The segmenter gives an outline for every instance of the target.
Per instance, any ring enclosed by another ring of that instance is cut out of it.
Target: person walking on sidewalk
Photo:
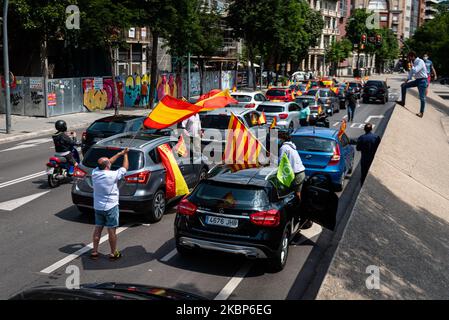
[[[420,112],[416,114],[419,117],[423,117],[424,112],[425,108],[426,98],[426,91],[428,84],[428,79],[427,68],[425,62],[421,58],[417,57],[415,52],[411,51],[408,55],[408,60],[414,64],[410,70],[407,80],[401,85],[401,100],[395,102],[398,104],[405,107],[406,91],[408,88],[417,87],[419,92],[420,104]],[[411,80],[414,75],[415,80],[411,81]]]
[[[117,240],[116,229],[119,224],[119,196],[118,181],[124,177],[129,167],[128,154],[128,148],[126,148],[111,158],[103,157],[98,160],[98,167],[92,171],[93,196],[94,198],[95,220],[95,227],[93,235],[93,249],[90,257],[94,259],[98,258],[98,249],[101,236],[104,226],[108,231],[109,241],[111,252],[109,256],[110,260],[116,260],[122,257],[121,253],[117,249]],[[124,157],[122,167],[115,171],[111,170],[111,166],[122,156]]]
[[[427,96],[431,81],[433,80],[431,79],[437,79],[437,74],[432,61],[429,58],[427,53],[425,53],[423,57],[427,70],[428,76],[428,86],[426,92],[426,96]]]
[[[371,164],[374,159],[375,154],[380,143],[381,139],[378,135],[372,133],[372,123],[366,123],[364,127],[365,134],[359,137],[357,141],[356,149],[361,152],[361,183],[363,183],[368,173]]]

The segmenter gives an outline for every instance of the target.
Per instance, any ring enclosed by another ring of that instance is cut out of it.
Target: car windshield
[[[267,91],[266,95],[269,96],[280,96],[278,97],[284,96],[286,95],[286,91],[281,89],[271,89]]]
[[[98,132],[108,132],[119,133],[123,132],[123,131],[125,127],[125,123],[123,122],[112,122],[114,121],[109,122],[97,121],[92,124],[87,130],[87,131],[91,132],[95,131]]]
[[[264,105],[260,105],[257,107],[257,111],[262,112],[270,113],[274,113],[283,112],[284,110],[284,106],[272,105],[268,105],[262,104]]]
[[[107,148],[91,148],[86,155],[82,162],[86,166],[90,168],[95,168],[99,165],[97,162],[99,158],[104,157],[110,158],[118,153],[122,148],[113,148],[115,149]],[[128,152],[129,164],[129,171],[132,171],[140,169],[143,167],[143,154],[141,151],[131,150]],[[116,170],[123,165],[123,157],[119,157],[113,164],[111,168],[112,170]]]
[[[328,139],[316,137],[298,136],[292,136],[292,140],[297,147],[300,151],[323,152],[333,152],[335,145],[335,141]]]
[[[319,96],[322,97],[327,97],[329,95],[329,91],[327,90],[309,90],[307,94],[311,96],[315,96],[317,91],[319,91]]]
[[[239,102],[251,102],[252,97],[247,95],[231,95],[233,98]]]
[[[370,87],[368,86],[382,87],[382,82],[378,81],[367,81],[366,85],[364,86]]]
[[[296,98],[295,102],[299,104],[301,107],[303,102],[308,102],[309,104],[310,105],[315,104],[315,99],[313,98],[309,98],[309,97],[307,98]]]
[[[358,87],[358,83],[349,83],[349,87],[351,88],[356,87]]]
[[[254,187],[241,187],[237,185],[219,185],[212,183],[201,183],[195,190],[193,194],[195,200],[205,206],[239,209],[249,209],[263,207],[269,204],[268,195],[264,189]]]
[[[228,128],[230,117],[229,115],[224,114],[222,115],[206,115],[200,116],[202,129],[203,128],[211,128],[215,129],[224,130]]]

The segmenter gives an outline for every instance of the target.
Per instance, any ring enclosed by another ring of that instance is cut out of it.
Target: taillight
[[[85,130],[82,134],[82,140],[85,141],[87,137],[87,133]]]
[[[282,119],[287,119],[288,118],[288,114],[284,113],[280,113],[282,114],[279,114],[279,118]]]
[[[255,104],[254,103],[250,103],[246,105],[245,104],[245,108],[254,108],[255,106]]]
[[[151,172],[149,171],[144,171],[138,173],[126,176],[125,175],[125,179],[126,183],[130,183],[145,184],[148,182]]]
[[[78,167],[80,166],[75,166],[74,173],[73,172],[73,177],[78,178],[83,178],[85,177],[87,173],[83,170]]]
[[[253,224],[261,226],[271,227],[275,227],[279,225],[280,221],[280,211],[273,209],[270,210],[257,212],[250,215],[250,220]]]
[[[341,156],[340,152],[340,148],[338,144],[336,144],[336,147],[334,147],[333,155],[332,155],[331,159],[328,164],[329,165],[335,165],[339,163]]]
[[[195,213],[197,209],[197,206],[191,202],[186,199],[182,199],[178,205],[177,208],[177,213],[183,215],[189,216],[193,216]]]

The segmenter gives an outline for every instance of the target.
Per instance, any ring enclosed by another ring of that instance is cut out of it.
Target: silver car
[[[238,104],[233,104],[229,106],[233,107],[255,108],[257,108],[256,107],[267,100],[263,93],[257,91],[247,92],[241,91],[237,91],[239,92],[232,92],[231,95],[234,99],[238,101]]]
[[[316,96],[317,91],[318,93],[320,102],[324,109],[332,115],[333,115],[334,111],[336,113],[340,111],[340,101],[338,96],[331,89],[327,88],[320,88],[318,89],[313,89],[308,91],[307,94],[309,96]]]
[[[276,125],[279,127],[283,127],[291,129],[296,129],[299,125],[299,115],[301,108],[296,102],[273,102],[269,101],[263,103],[258,106],[256,110],[260,112],[264,112],[266,116],[268,124],[271,124],[275,117],[276,119]]]
[[[75,180],[71,192],[73,202],[81,213],[93,214],[93,190],[91,177],[93,169],[97,167],[97,162],[100,157],[111,157],[124,148],[129,148],[129,169],[124,179],[118,182],[120,195],[119,202],[119,208],[121,212],[129,212],[143,214],[146,220],[153,222],[161,220],[168,202],[176,199],[167,199],[166,194],[166,172],[156,147],[168,143],[172,148],[179,140],[168,130],[160,133],[141,131],[138,135],[126,133],[119,134],[100,141],[91,147],[81,163],[76,167],[74,175]],[[194,161],[192,152],[181,160],[175,153],[182,174],[189,188],[193,188],[200,180],[206,177],[209,168],[204,161]],[[123,156],[112,165],[112,170],[117,170],[122,164]]]

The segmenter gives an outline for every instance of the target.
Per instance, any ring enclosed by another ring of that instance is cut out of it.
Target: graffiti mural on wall
[[[95,88],[94,83],[96,78],[87,78],[82,80],[83,96],[83,103],[86,108],[90,111],[98,110],[102,110],[110,108],[113,108],[113,97],[114,95],[112,78],[102,78],[102,88]]]

